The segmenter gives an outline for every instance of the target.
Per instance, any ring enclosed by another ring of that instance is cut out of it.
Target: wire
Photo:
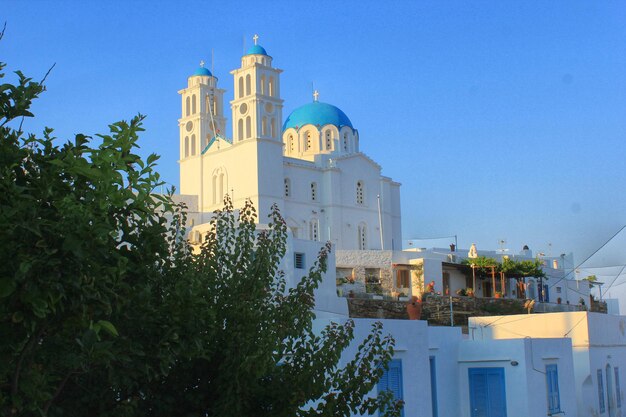
[[[583,315],[583,317],[568,331],[563,335],[563,337],[567,337],[570,332],[575,328],[586,318],[587,318],[587,315]]]
[[[562,277],[553,284],[548,287],[551,288],[559,282],[564,279],[570,274],[580,267],[588,260],[597,253],[603,248],[620,233],[626,228],[626,224],[608,240],[601,246],[590,255],[588,257],[569,272]]]

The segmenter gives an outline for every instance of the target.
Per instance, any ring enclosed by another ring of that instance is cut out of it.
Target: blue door
[[[469,375],[470,405],[470,413],[471,417],[507,417],[504,372],[504,368],[469,368]]]

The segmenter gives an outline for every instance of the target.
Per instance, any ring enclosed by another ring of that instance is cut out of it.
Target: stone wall
[[[455,296],[452,300],[452,309],[454,313],[454,325],[467,325],[469,316],[487,316],[521,314],[528,312],[523,307],[525,300],[511,299],[479,298]],[[349,316],[355,318],[375,318],[398,319],[408,319],[408,314],[406,310],[406,302],[401,301],[360,299],[348,298]],[[422,303],[422,320],[426,320],[432,325],[450,326],[450,297],[434,296],[427,296]]]

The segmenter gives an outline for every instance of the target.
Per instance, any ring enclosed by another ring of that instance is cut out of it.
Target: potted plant
[[[407,312],[410,320],[419,320],[421,317],[422,308],[422,304],[421,300],[417,297],[413,296],[410,302],[407,303]]]
[[[473,288],[469,287],[465,289],[466,295],[469,297],[474,297],[474,292]]]
[[[496,291],[495,294],[495,298],[501,298],[502,296],[502,292],[498,291]]]
[[[466,294],[466,290],[465,288],[461,288],[457,290],[456,289],[456,294],[460,296],[464,296],[468,295]]]

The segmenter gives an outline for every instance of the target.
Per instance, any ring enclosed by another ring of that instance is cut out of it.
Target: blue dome
[[[211,72],[206,68],[202,67],[199,67],[194,73],[192,76],[212,76]]]
[[[266,50],[261,46],[259,45],[252,45],[247,51],[246,55],[251,55],[255,54],[260,55],[265,55],[267,56]]]
[[[283,125],[283,131],[289,128],[298,128],[311,123],[319,128],[327,124],[331,124],[339,128],[346,126],[353,128],[352,123],[344,112],[335,106],[325,103],[314,101],[296,109],[288,116]]]

